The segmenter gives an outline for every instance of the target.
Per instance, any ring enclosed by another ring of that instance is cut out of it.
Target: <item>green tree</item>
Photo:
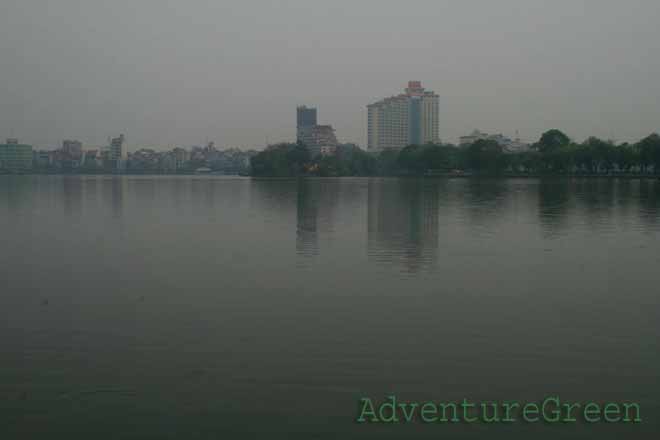
[[[648,167],[653,166],[655,174],[660,172],[660,136],[657,134],[653,134],[641,140],[635,145],[638,152],[641,167],[644,172],[648,171]]]
[[[639,158],[637,154],[637,150],[634,146],[626,143],[620,145],[616,148],[615,157],[615,161],[618,166],[619,170],[626,172],[630,172],[633,167],[639,164]]]
[[[437,171],[446,171],[457,167],[458,159],[458,155],[457,148],[453,146],[445,146],[431,143],[422,146],[416,145],[411,145],[401,150],[397,159],[397,167],[402,173],[416,175],[423,175],[428,171],[432,170]]]
[[[537,144],[538,149],[543,153],[546,153],[554,151],[562,147],[568,146],[571,142],[569,137],[561,131],[557,129],[553,129],[543,133],[543,134]]]
[[[337,150],[337,157],[341,165],[340,168],[340,175],[353,176],[368,176],[376,174],[376,156],[365,151],[356,146],[349,145],[347,146],[339,146]]]
[[[421,174],[426,170],[426,165],[424,162],[424,147],[417,145],[409,145],[400,151],[397,158],[397,167],[403,172],[407,174]]]
[[[376,166],[376,174],[385,176],[390,175],[396,175],[399,171],[397,162],[399,154],[399,152],[395,150],[388,149],[381,152],[377,155]]]
[[[584,142],[582,146],[585,150],[586,156],[588,159],[586,162],[590,171],[596,173],[603,171],[610,172],[613,168],[616,155],[615,147],[611,142],[607,142],[595,137],[590,137]]]
[[[507,165],[507,161],[502,147],[495,140],[479,140],[467,147],[467,161],[470,168],[478,172],[495,174],[504,171]]]
[[[284,177],[298,176],[305,173],[310,163],[310,154],[307,148],[300,144],[290,144],[284,143],[279,145],[270,146],[265,150],[260,152],[251,158],[251,172],[253,176]]]
[[[446,171],[454,167],[453,164],[455,162],[454,155],[454,147],[442,146],[444,145],[426,144],[422,153],[422,160],[425,165],[425,170],[433,170]]]

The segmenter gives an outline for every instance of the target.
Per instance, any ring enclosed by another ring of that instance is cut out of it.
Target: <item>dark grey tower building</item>
[[[304,136],[305,132],[310,130],[317,125],[317,108],[309,108],[305,106],[297,106],[297,139],[300,143]]]

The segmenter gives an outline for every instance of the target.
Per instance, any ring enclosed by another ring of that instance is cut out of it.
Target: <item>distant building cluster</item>
[[[54,173],[98,173],[130,173],[134,174],[151,173],[208,173],[239,174],[246,173],[249,168],[250,157],[257,153],[253,150],[247,151],[236,148],[218,150],[212,142],[204,147],[194,146],[190,150],[180,147],[165,151],[143,148],[133,152],[126,152],[124,147],[125,137],[121,135],[108,141],[108,146],[100,149],[84,149],[82,142],[69,139],[63,141],[61,148],[53,150],[34,150],[32,146],[20,144],[17,139],[8,139],[5,144],[0,144],[0,172],[9,173],[35,172]]]
[[[249,167],[250,158],[257,152],[253,150],[247,151],[236,148],[232,148],[220,150],[212,142],[203,147],[195,146],[189,150],[179,147],[163,152],[150,149],[141,149],[129,154],[127,161],[127,172],[135,172],[190,173],[190,172],[200,174],[208,173],[239,174],[246,173]]]
[[[410,81],[404,93],[387,98],[367,106],[368,112],[368,152],[381,152],[385,150],[399,150],[409,145],[421,145],[431,143],[439,143],[439,97],[434,92],[425,90],[419,81]]]
[[[466,147],[480,140],[489,140],[494,141],[499,145],[507,152],[516,153],[526,151],[531,147],[528,143],[521,142],[519,138],[513,140],[501,134],[488,134],[475,129],[470,135],[461,136],[459,140],[459,146]]]
[[[92,171],[119,172],[124,171],[126,163],[124,159],[124,136],[123,134],[118,137],[110,140],[108,146],[102,149],[94,149],[84,150],[82,142],[75,140],[68,139],[63,141],[61,148],[54,150],[42,150],[34,151],[32,155],[33,168],[38,171],[50,172],[69,172]]]

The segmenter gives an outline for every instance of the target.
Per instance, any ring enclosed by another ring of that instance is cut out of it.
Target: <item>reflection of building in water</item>
[[[81,213],[83,197],[83,180],[77,176],[64,176],[62,179],[62,191],[64,207],[65,210],[68,215],[74,215],[79,216]]]
[[[296,250],[299,255],[308,256],[317,255],[319,251],[319,233],[332,231],[334,223],[334,212],[338,201],[340,184],[336,182],[328,182],[317,180],[303,179],[298,182],[297,203],[297,221]]]
[[[318,212],[316,201],[310,193],[309,182],[301,181],[298,188],[297,209],[297,224],[296,249],[298,254],[307,255],[316,255],[318,252],[318,236],[317,232],[318,226],[317,222]]]
[[[438,226],[439,191],[436,183],[416,180],[371,180],[368,187],[368,256],[381,263],[401,265],[407,271],[413,272],[433,264],[437,261],[439,235]]]
[[[112,212],[114,217],[118,218],[122,217],[123,213],[124,203],[124,180],[120,177],[116,177],[111,179],[107,184],[110,187],[105,189],[110,192],[109,196]]]

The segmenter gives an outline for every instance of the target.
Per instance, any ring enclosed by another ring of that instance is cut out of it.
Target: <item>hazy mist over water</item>
[[[0,430],[9,438],[226,438],[434,438],[651,439],[657,434],[659,341],[660,182],[651,180],[589,179],[312,179],[288,180],[198,177],[122,177],[0,176],[0,269],[3,281],[0,301]],[[538,400],[552,394],[575,400],[640,402],[645,422],[638,425],[423,425],[383,426],[354,424],[360,396],[380,399],[392,392],[406,399]]]
[[[260,147],[273,142],[295,139],[294,114],[296,104],[318,105],[320,122],[334,125],[340,141],[366,144],[366,104],[400,92],[408,80],[416,79],[440,95],[440,137],[448,143],[476,128],[514,137],[517,129],[523,140],[533,141],[549,128],[559,128],[579,141],[590,135],[633,142],[660,128],[660,88],[659,3],[655,0],[563,0],[433,1],[339,0],[332,1],[118,0],[110,2],[95,0],[3,0],[0,11],[0,55],[3,85],[0,89],[0,138],[12,136],[40,147],[57,147],[62,139],[78,138],[87,146],[104,145],[108,136],[126,133],[129,148],[198,145],[212,139],[220,146]]]

